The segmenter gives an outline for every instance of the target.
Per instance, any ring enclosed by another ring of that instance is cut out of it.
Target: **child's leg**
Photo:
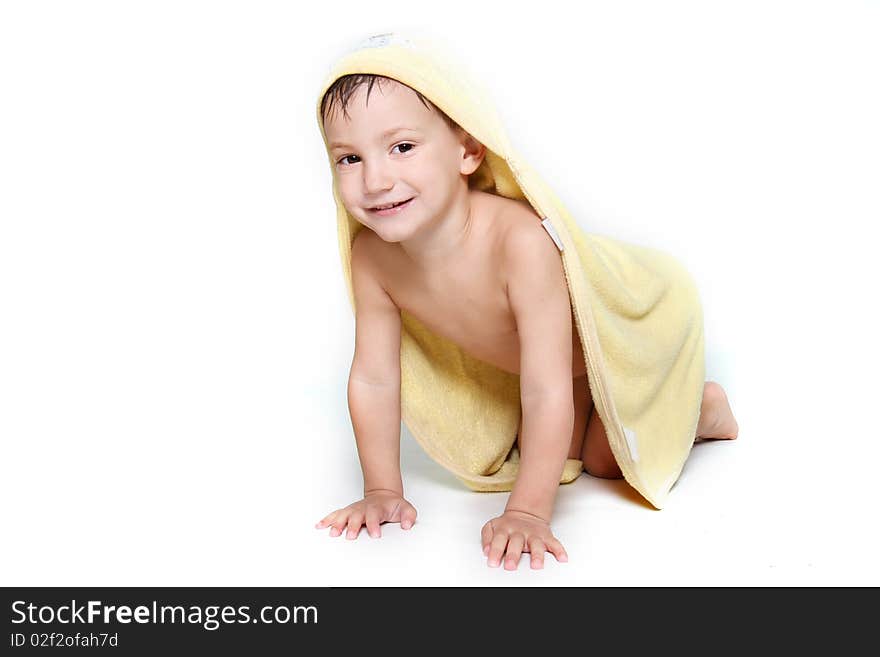
[[[588,384],[587,374],[573,380],[573,399],[575,414],[574,428],[568,458],[579,458],[583,461],[585,471],[596,477],[615,479],[622,478],[622,474],[610,448],[602,422],[595,410]],[[738,425],[731,411],[726,394],[719,384],[710,381],[705,383],[700,415],[695,440],[706,439],[736,439],[738,432]],[[521,452],[521,441],[522,419],[521,417],[517,433],[517,445]]]
[[[586,373],[580,377],[573,379],[574,424],[568,459],[580,459],[588,420],[593,407],[593,403]]]
[[[622,473],[610,448],[604,427],[594,407],[588,421],[581,457],[584,463],[584,470],[593,476],[602,478],[615,479],[622,478]]]
[[[704,387],[702,405],[695,440],[706,439],[736,439],[738,435],[738,425],[731,411],[725,391],[718,383],[710,381],[705,383]]]
[[[738,426],[729,406],[726,394],[720,384],[710,381],[704,384],[703,397],[695,440],[704,439],[735,439],[738,434]],[[588,423],[581,457],[586,471],[593,476],[616,479],[621,478],[622,474],[611,451],[603,425],[594,408]]]

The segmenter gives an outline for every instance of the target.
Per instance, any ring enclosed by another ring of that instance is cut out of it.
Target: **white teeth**
[[[405,202],[406,201],[402,201],[402,202],[388,204],[388,205],[379,206],[375,206],[372,210],[377,210],[388,209],[401,204]]]

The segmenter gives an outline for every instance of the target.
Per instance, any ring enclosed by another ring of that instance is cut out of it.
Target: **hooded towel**
[[[515,151],[487,93],[447,51],[426,37],[389,33],[368,38],[333,63],[318,95],[316,112],[321,133],[327,146],[320,110],[322,97],[337,78],[349,74],[375,74],[392,78],[420,92],[487,148],[486,157],[469,179],[469,187],[530,203],[560,252],[595,409],[603,423],[611,449],[626,481],[656,508],[661,509],[692,448],[700,412],[705,376],[703,317],[698,290],[687,270],[671,256],[655,249],[629,244],[583,230],[544,180]],[[452,342],[432,332],[406,311],[401,311],[401,419],[427,454],[474,491],[506,491],[512,488],[518,469],[516,433],[520,417],[519,377],[469,356]],[[338,192],[334,163],[328,148],[337,216],[339,251],[351,308],[355,308],[351,269],[351,244],[362,226],[347,211]],[[568,459],[560,483],[568,483],[581,473],[582,462]]]

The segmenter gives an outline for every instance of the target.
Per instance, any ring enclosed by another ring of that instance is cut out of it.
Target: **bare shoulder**
[[[376,261],[376,252],[378,245],[381,240],[374,232],[366,228],[361,228],[356,235],[352,242],[351,251],[352,262],[353,266],[356,258],[360,265],[367,265]]]
[[[532,209],[517,203],[507,208],[501,250],[505,275],[508,282],[517,274],[526,275],[551,274],[561,269],[559,252],[552,239],[542,225],[540,219]]]
[[[374,232],[366,228],[362,228],[353,239],[351,250],[351,272],[356,298],[368,295],[373,301],[388,304],[395,302],[390,292],[387,273],[383,264],[389,259],[384,252],[386,245]]]
[[[355,268],[363,275],[368,275],[381,283],[383,287],[387,287],[385,280],[387,276],[385,274],[383,264],[388,262],[390,256],[388,246],[382,239],[371,230],[365,227],[359,230],[352,243],[351,252],[351,266],[354,273]]]

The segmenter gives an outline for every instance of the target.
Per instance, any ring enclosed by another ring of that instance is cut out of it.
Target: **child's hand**
[[[568,556],[560,542],[553,536],[548,522],[534,515],[520,511],[505,511],[502,515],[487,522],[482,529],[482,542],[484,555],[488,555],[488,566],[493,567],[499,566],[506,547],[506,558],[505,569],[512,570],[517,569],[522,552],[529,552],[531,556],[531,569],[543,569],[545,550],[553,553],[557,561],[564,562],[568,560]]]
[[[410,529],[414,523],[417,515],[416,509],[398,493],[388,490],[369,491],[363,499],[344,508],[334,511],[315,525],[319,529],[332,525],[329,536],[334,537],[340,535],[347,524],[348,529],[346,539],[357,539],[361,526],[365,525],[370,536],[374,538],[381,537],[380,524],[384,522],[400,522],[402,529]]]

